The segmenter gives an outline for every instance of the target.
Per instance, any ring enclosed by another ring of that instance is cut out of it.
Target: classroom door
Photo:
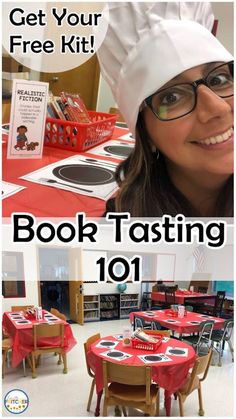
[[[69,289],[70,311],[70,318],[81,325],[83,325],[84,321],[84,313],[83,309],[84,305],[83,282],[81,279],[82,277],[81,254],[81,250],[77,248],[72,248],[69,252],[69,271],[70,279],[74,279],[69,281]]]
[[[100,72],[98,61],[96,54],[94,54],[89,60],[80,66],[71,70],[65,72],[55,73],[41,73],[40,80],[45,82],[49,82],[49,89],[55,96],[59,96],[61,91],[72,93],[79,94],[83,100],[88,110],[96,110],[97,97],[98,91]]]

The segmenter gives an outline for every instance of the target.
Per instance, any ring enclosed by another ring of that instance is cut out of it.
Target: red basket
[[[165,314],[169,315],[173,317],[178,317],[178,312],[176,311],[174,311],[170,309],[166,310],[165,309]]]
[[[150,342],[146,342],[142,341],[139,339],[133,338],[132,341],[132,347],[135,349],[147,350],[152,351],[156,351],[159,346],[161,345],[162,341],[162,335],[155,335],[155,338],[158,338],[157,342],[154,343]]]
[[[31,320],[35,320],[36,318],[36,314],[33,314],[25,313],[25,315],[24,315],[26,319]]]
[[[117,118],[117,115],[105,113],[100,113],[92,111],[88,112],[92,122],[88,123],[81,123],[70,121],[51,118],[46,118],[45,135],[44,144],[48,146],[79,152],[87,150],[99,144],[109,140],[112,136]]]

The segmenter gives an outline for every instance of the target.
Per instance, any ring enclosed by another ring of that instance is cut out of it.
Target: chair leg
[[[90,411],[91,403],[93,395],[95,384],[95,379],[93,378],[91,385],[89,396],[89,397],[87,405],[87,409],[88,413]]]
[[[178,394],[179,408],[180,416],[183,417],[184,415],[183,405],[183,401],[181,396],[182,395]]]
[[[123,416],[127,417],[127,414],[125,406],[122,406],[122,408]]]
[[[232,357],[232,362],[234,362],[234,350],[231,340],[229,340],[227,341],[229,346]]]
[[[26,377],[26,366],[25,357],[22,361],[23,371],[24,377]]]
[[[7,366],[9,369],[11,365],[10,356],[10,350],[7,351],[7,356],[6,360],[7,364]]]
[[[201,384],[199,384],[198,392],[199,406],[199,416],[204,416],[203,404],[202,397],[201,388]]]
[[[63,355],[59,354],[59,358],[57,364],[60,365],[62,364],[62,356]]]
[[[2,378],[4,378],[6,366],[7,360],[7,352],[9,351],[3,350],[2,359]]]
[[[160,416],[160,409],[159,411],[160,407],[160,389],[158,389],[157,399],[156,406],[156,411],[155,416]]]
[[[107,415],[107,405],[106,400],[104,397],[103,411],[103,416],[106,417]]]
[[[31,357],[32,355],[32,378],[36,378],[37,377],[36,370],[36,366],[35,357],[32,353]]]
[[[40,365],[41,359],[41,355],[38,355],[36,361],[36,368]]]
[[[67,362],[67,358],[66,353],[62,353],[62,357],[64,366],[63,373],[66,374],[68,373]]]

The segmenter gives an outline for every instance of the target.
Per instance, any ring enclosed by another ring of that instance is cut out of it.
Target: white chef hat
[[[228,62],[234,58],[217,39],[210,32],[213,26],[214,18],[210,3],[183,2],[157,2],[153,3],[115,2],[109,3],[109,23],[106,36],[98,52],[98,57],[100,64],[102,75],[111,87],[116,102],[127,123],[130,130],[134,135],[139,108],[144,99],[152,94],[177,75],[195,66],[210,62]]]

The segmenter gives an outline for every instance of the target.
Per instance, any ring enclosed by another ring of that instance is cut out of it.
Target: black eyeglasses
[[[234,61],[217,66],[212,70],[211,70],[205,78],[199,79],[191,83],[180,83],[160,90],[147,98],[144,102],[152,111],[157,118],[163,121],[168,121],[180,118],[190,113],[195,109],[197,102],[197,87],[202,84],[206,86],[218,96],[222,98],[228,98],[234,95],[233,75],[234,69]]]

